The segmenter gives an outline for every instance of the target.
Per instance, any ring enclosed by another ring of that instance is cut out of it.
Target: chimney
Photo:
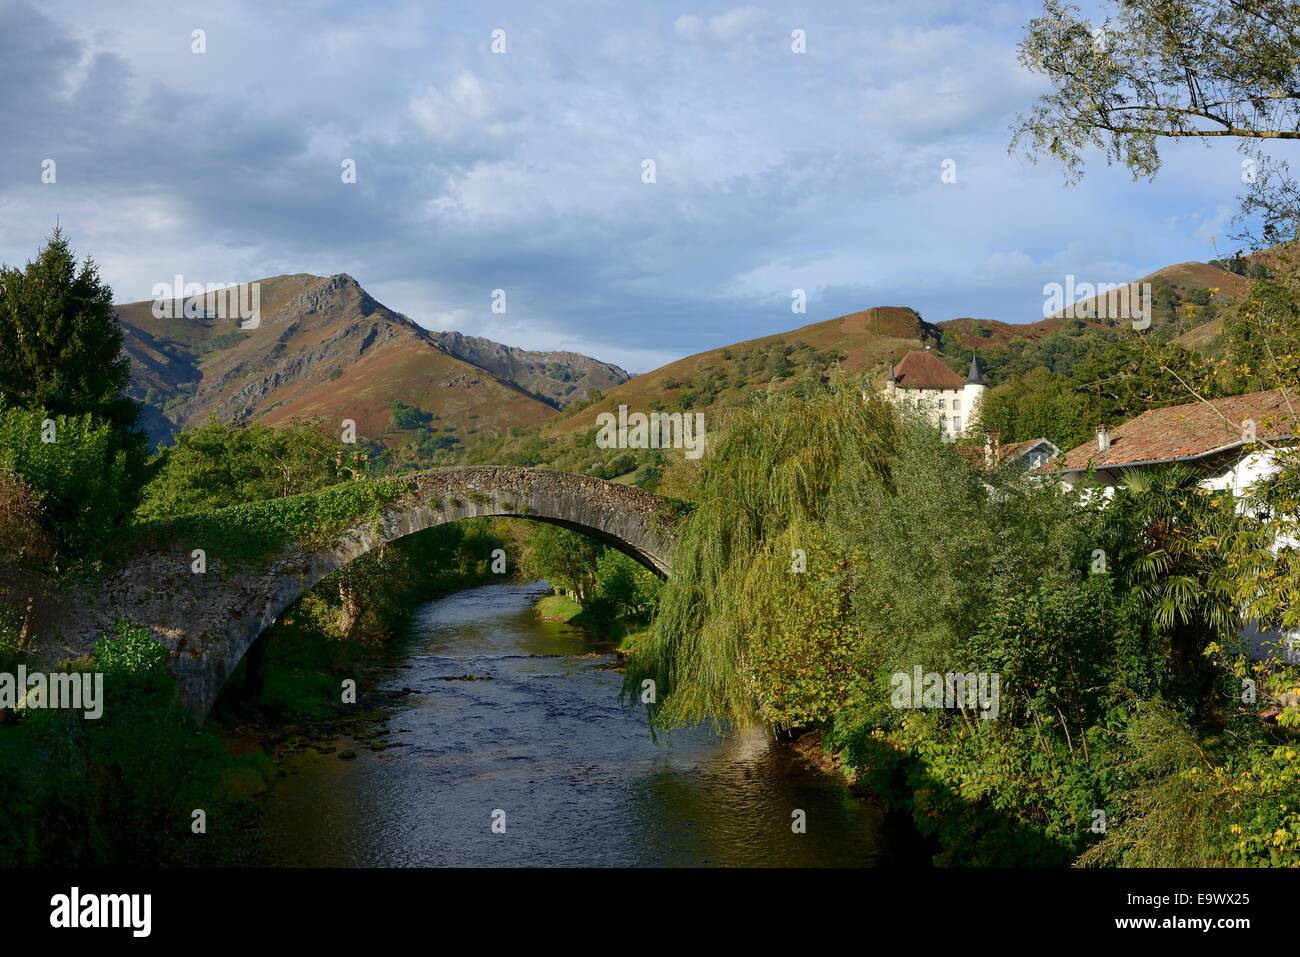
[[[1097,437],[1097,447],[1099,452],[1108,452],[1111,446],[1111,436],[1108,427],[1103,424],[1098,426],[1096,431]]]

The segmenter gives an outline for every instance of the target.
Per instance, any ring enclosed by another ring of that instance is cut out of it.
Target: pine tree
[[[129,380],[129,361],[123,354],[123,333],[113,310],[111,288],[100,280],[97,266],[88,258],[79,266],[62,229],[56,228],[46,245],[24,270],[0,266],[0,393],[11,406],[38,408],[57,414],[95,414],[127,429],[135,419],[136,407],[121,395]]]

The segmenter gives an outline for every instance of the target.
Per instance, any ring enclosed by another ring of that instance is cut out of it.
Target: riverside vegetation
[[[328,737],[342,677],[357,677],[365,689],[366,667],[386,647],[409,608],[452,591],[495,579],[491,555],[498,548],[523,557],[529,573],[550,578],[583,602],[581,624],[618,635],[648,617],[657,580],[624,557],[563,530],[546,528],[530,542],[527,532],[504,521],[474,520],[427,530],[365,555],[336,572],[292,607],[255,645],[230,680],[212,721],[200,724],[180,706],[163,647],[143,629],[125,621],[96,644],[93,657],[57,663],[59,669],[104,672],[107,702],[101,719],[41,708],[0,715],[0,835],[0,865],[222,864],[227,832],[252,824],[257,810],[251,799],[273,780],[276,765],[260,742],[284,743],[267,729],[293,727]],[[325,541],[360,515],[374,512],[406,487],[401,475],[384,476],[385,461],[371,463],[316,421],[296,421],[282,428],[226,426],[216,421],[182,432],[173,446],[150,458],[135,425],[136,407],[122,396],[128,373],[110,293],[89,261],[79,264],[59,231],[26,269],[0,273],[0,455],[0,667],[9,672],[39,653],[63,584],[93,577],[124,551],[182,537],[233,563],[255,562],[288,541]],[[206,840],[194,840],[194,809],[203,809]],[[21,327],[32,336],[10,338]]]
[[[1279,662],[1251,665],[1240,651],[1234,627],[1242,601],[1267,621],[1294,614],[1294,569],[1268,551],[1278,521],[1296,522],[1295,496],[1267,522],[1196,486],[1194,473],[1177,467],[1131,482],[1108,505],[1012,473],[978,470],[932,428],[845,383],[810,397],[779,393],[736,413],[704,459],[668,477],[696,506],[681,530],[660,614],[631,659],[624,694],[636,701],[645,680],[656,683],[652,720],[663,728],[707,719],[791,730],[819,729],[856,779],[931,838],[940,864],[1293,865],[1300,862],[1295,709],[1270,724],[1241,692],[1248,674],[1274,700],[1296,684],[1296,669]],[[892,708],[890,677],[919,665],[927,671],[1000,673],[1002,696],[996,722],[966,712]],[[1260,585],[1282,575],[1289,581],[1270,606],[1259,599]],[[1294,488],[1296,465],[1291,462],[1270,490]]]
[[[663,586],[627,558],[561,528],[483,520],[430,529],[350,563],[302,599],[255,645],[219,702],[216,722],[198,724],[181,709],[158,642],[127,621],[70,668],[104,670],[108,702],[103,719],[35,710],[0,725],[0,862],[48,864],[210,862],[223,841],[191,841],[193,808],[206,809],[209,835],[246,824],[275,767],[263,749],[230,749],[222,731],[329,719],[340,677],[360,674],[412,604],[492,577],[491,552],[504,547],[522,573],[549,579],[567,606],[557,610],[625,643],[627,700],[636,705],[653,681],[652,726],[761,724],[784,733],[818,730],[854,778],[927,835],[940,864],[1296,864],[1298,834],[1295,669],[1284,662],[1250,663],[1239,649],[1234,626],[1244,612],[1271,626],[1300,626],[1294,553],[1268,547],[1300,521],[1300,468],[1293,460],[1244,507],[1196,487],[1196,475],[1178,467],[1131,480],[1111,503],[1083,500],[1050,484],[977,468],[932,430],[832,372],[757,392],[724,413],[701,460],[658,456],[645,480],[682,504],[673,580]],[[355,456],[319,423],[233,427],[210,421],[151,458],[133,428],[108,293],[58,233],[31,265],[2,274],[0,308],[49,327],[23,343],[0,338],[0,635],[6,669],[38,651],[62,581],[92,576],[122,548],[147,547],[150,535],[183,528],[234,561],[253,561],[282,542],[328,534],[401,491],[403,478]],[[1225,358],[1243,386],[1295,385],[1299,309],[1287,283],[1256,287]],[[1000,674],[999,718],[984,722],[958,710],[897,710],[890,705],[890,675],[922,669]],[[1167,364],[1157,343],[1125,372],[1132,395],[1153,395]],[[1257,682],[1259,701],[1242,700],[1244,678]],[[43,354],[31,342],[64,342]]]

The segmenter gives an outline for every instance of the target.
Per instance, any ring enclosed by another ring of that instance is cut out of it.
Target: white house
[[[977,359],[973,358],[965,381],[928,351],[909,351],[897,364],[889,366],[882,392],[892,401],[920,410],[928,415],[943,432],[945,438],[956,439],[965,433],[987,389]]]
[[[1095,440],[1078,446],[1046,468],[1071,488],[1086,479],[1109,498],[1127,470],[1147,468],[1174,462],[1187,463],[1202,473],[1201,487],[1229,491],[1241,496],[1258,480],[1277,471],[1275,449],[1293,445],[1300,430],[1293,407],[1300,409],[1300,396],[1271,390],[1218,399],[1197,401],[1146,412],[1113,429],[1099,426]]]

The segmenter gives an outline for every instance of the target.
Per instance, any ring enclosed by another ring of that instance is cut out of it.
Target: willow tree
[[[889,464],[897,429],[894,409],[877,395],[864,399],[855,383],[837,380],[833,388],[808,394],[777,388],[750,406],[733,411],[728,422],[711,428],[705,458],[684,467],[691,476],[685,488],[669,485],[695,505],[679,530],[673,554],[673,575],[660,594],[659,614],[649,632],[636,644],[623,687],[629,700],[646,702],[660,727],[711,719],[743,724],[756,720],[787,727],[825,717],[850,684],[851,635],[845,614],[849,602],[842,586],[845,556],[836,551],[827,529],[841,518],[833,513],[834,491],[847,483],[889,482]]]
[[[1055,0],[1046,0],[1042,15],[1030,21],[1018,52],[1022,66],[1047,78],[1052,87],[1016,125],[1010,151],[1021,149],[1033,160],[1047,155],[1061,161],[1071,182],[1082,176],[1084,150],[1096,147],[1112,162],[1125,164],[1137,178],[1154,176],[1161,167],[1161,141],[1230,139],[1252,156],[1243,166],[1242,181],[1248,185],[1242,213],[1259,213],[1263,224],[1256,241],[1272,243],[1294,238],[1300,221],[1300,191],[1291,180],[1286,164],[1274,162],[1261,148],[1266,141],[1300,139],[1300,6],[1289,0],[1109,0],[1110,15],[1098,22],[1082,18],[1078,7]]]

